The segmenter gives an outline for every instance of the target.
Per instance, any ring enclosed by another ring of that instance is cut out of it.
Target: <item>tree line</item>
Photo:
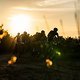
[[[4,35],[2,36],[4,37],[0,37],[0,54],[7,54],[5,53],[9,54],[11,53],[17,56],[26,55],[29,59],[37,61],[43,61],[48,58],[52,60],[62,59],[66,60],[79,61],[80,61],[80,53],[79,55],[80,51],[80,39],[68,37],[69,38],[64,38],[63,36],[59,36],[58,31],[57,33],[58,29],[56,28],[55,28],[49,32],[47,36],[46,35],[44,30],[43,30],[40,32],[36,32],[36,34],[32,35],[28,34],[25,30],[22,34],[18,33],[15,37],[11,37],[9,33],[8,32],[3,30],[2,28],[0,31],[0,36]],[[61,55],[59,58],[58,54],[59,56],[58,52],[62,54]]]

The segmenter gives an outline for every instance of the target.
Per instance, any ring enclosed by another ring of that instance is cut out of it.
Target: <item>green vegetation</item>
[[[6,65],[9,63],[7,63],[8,61],[6,60],[2,62],[7,64],[3,66],[6,66],[6,68],[3,67],[4,70],[1,69],[1,70],[5,75],[6,73],[5,72],[7,69],[8,73],[7,71],[8,76],[6,75],[8,79],[9,78],[12,78],[9,80],[17,80],[18,77],[19,80],[24,80],[26,79],[19,79],[19,75],[19,70],[22,71],[20,75],[23,74],[24,74],[23,77],[25,74],[24,75],[25,71],[27,76],[28,74],[30,78],[29,79],[31,79],[37,76],[38,77],[36,78],[41,77],[41,80],[44,80],[45,79],[45,75],[48,75],[47,79],[49,80],[50,78],[53,79],[55,78],[52,75],[52,73],[56,74],[56,73],[57,72],[57,74],[61,74],[61,73],[64,74],[62,73],[67,72],[71,73],[74,69],[75,72],[77,68],[78,70],[80,65],[77,63],[80,62],[80,39],[70,38],[72,37],[64,38],[61,36],[59,36],[52,39],[54,40],[48,41],[48,37],[45,35],[45,31],[41,31],[39,34],[38,32],[34,35],[33,36],[29,34],[26,32],[22,33],[24,34],[19,34],[14,38],[9,35],[8,32],[4,32],[7,34],[0,39],[0,53],[1,57],[3,55],[13,55],[17,56],[17,60],[16,63],[15,63],[11,65]],[[62,79],[61,77],[62,80],[66,80],[68,79],[66,76],[66,79]],[[47,64],[46,63],[46,59],[48,59]],[[58,76],[58,75],[54,75],[55,77]],[[12,69],[13,67],[13,72],[11,71]],[[71,75],[73,75],[77,73],[75,73]],[[38,73],[39,75],[35,74]],[[1,33],[0,37],[2,35]],[[7,59],[10,60],[10,59],[11,58]],[[68,70],[73,70],[71,71],[70,71]],[[11,74],[15,73],[14,74],[14,75]],[[17,78],[16,76],[17,75],[18,75]],[[28,72],[29,69],[29,74]],[[33,76],[32,78],[30,77]],[[50,59],[50,63],[49,61]],[[68,74],[70,75],[72,74]],[[25,78],[27,79],[29,78]],[[79,80],[78,78],[77,80]],[[57,70],[59,71],[57,71],[56,70]],[[63,72],[60,72],[61,71]],[[10,76],[11,75],[13,76]]]

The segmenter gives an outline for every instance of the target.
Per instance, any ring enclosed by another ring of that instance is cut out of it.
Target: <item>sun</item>
[[[24,14],[19,14],[17,15],[12,16],[11,15],[9,24],[10,28],[10,32],[12,35],[16,35],[19,31],[19,33],[24,33],[22,32],[27,31],[29,34],[31,31],[32,24],[32,20],[31,16]]]

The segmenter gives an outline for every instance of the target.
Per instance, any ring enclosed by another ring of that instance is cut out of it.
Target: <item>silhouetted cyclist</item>
[[[21,43],[21,37],[19,32],[16,37],[17,39],[17,44]]]
[[[14,54],[18,54],[18,56],[21,50],[21,36],[19,32],[16,37],[15,36],[16,42],[14,52]]]
[[[48,41],[53,41],[53,39],[58,37],[59,36],[57,32],[58,30],[59,29],[55,28],[49,32],[48,37]]]
[[[40,40],[44,42],[45,40],[46,42],[46,37],[45,32],[43,29],[40,34]]]
[[[25,44],[29,44],[29,35],[25,30],[24,33],[22,35],[22,42]]]

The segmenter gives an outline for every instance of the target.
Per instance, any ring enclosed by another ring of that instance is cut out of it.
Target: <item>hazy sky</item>
[[[28,32],[32,34],[36,33],[36,31],[38,31],[45,30],[47,34],[51,29],[54,29],[52,28],[57,27],[59,30],[59,34],[62,35],[63,35],[63,31],[64,33],[64,35],[67,36],[77,36],[77,31],[75,18],[74,16],[75,8],[74,3],[78,0],[0,0],[0,23],[3,23],[5,25],[5,29],[10,30],[8,29],[12,26],[8,26],[9,22],[9,17],[17,14],[26,14],[31,16],[33,20],[33,24],[32,22],[33,26],[29,29],[33,29],[32,30]],[[60,21],[62,20],[62,26],[61,25]],[[45,19],[44,17],[45,15]],[[63,29],[62,27],[63,26]]]

